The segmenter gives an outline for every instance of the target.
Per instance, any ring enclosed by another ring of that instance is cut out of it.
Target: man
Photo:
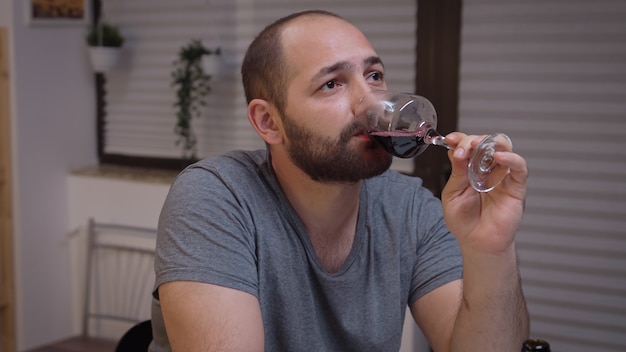
[[[267,27],[250,46],[241,66],[250,122],[267,145],[267,151],[233,152],[218,158],[202,161],[184,171],[173,184],[161,214],[155,267],[157,274],[153,312],[154,340],[150,351],[398,351],[406,306],[410,307],[413,316],[435,351],[517,351],[528,334],[528,316],[517,270],[514,237],[522,216],[527,172],[525,160],[514,153],[496,153],[496,160],[512,169],[505,181],[489,194],[479,194],[468,185],[467,162],[478,137],[455,133],[447,136],[453,170],[442,196],[443,205],[421,186],[420,180],[390,171],[391,157],[371,141],[355,122],[360,99],[373,89],[386,89],[383,64],[364,35],[350,23],[328,12],[312,11],[288,16]]]

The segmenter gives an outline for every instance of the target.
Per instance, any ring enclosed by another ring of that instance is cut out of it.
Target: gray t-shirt
[[[462,276],[462,261],[457,243],[444,224],[440,201],[422,186],[419,178],[405,176],[391,170],[363,182],[356,233],[351,251],[339,272],[330,274],[322,268],[300,219],[283,194],[274,176],[265,149],[252,152],[235,151],[216,158],[203,160],[182,172],[172,186],[160,216],[157,244],[155,298],[162,283],[178,280],[198,281],[229,287],[252,294],[259,299],[263,319],[266,351],[399,351],[406,306],[435,288]],[[153,318],[154,340],[150,351],[170,351],[158,300],[153,299]]]

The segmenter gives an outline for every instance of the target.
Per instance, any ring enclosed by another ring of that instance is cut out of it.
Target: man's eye
[[[332,89],[336,87],[336,82],[334,81],[329,81],[324,84],[323,89]]]
[[[370,74],[370,79],[376,81],[382,81],[383,79],[383,74],[380,72],[374,72]]]

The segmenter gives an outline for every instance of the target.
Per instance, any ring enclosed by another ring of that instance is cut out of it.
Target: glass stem
[[[444,147],[447,149],[451,149],[451,148],[447,143],[444,136],[440,135],[436,130],[432,129],[430,129],[427,134],[425,140],[427,144],[435,145]]]

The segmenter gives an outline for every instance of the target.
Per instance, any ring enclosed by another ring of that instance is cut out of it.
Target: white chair
[[[154,272],[153,267],[156,230],[131,226],[98,223],[90,218],[87,228],[87,255],[84,288],[84,307],[82,319],[82,334],[30,350],[29,352],[72,351],[88,351],[93,352],[128,351],[139,352],[148,341],[137,340],[136,334],[143,336],[152,333],[149,324],[150,315],[151,293],[154,282]]]
[[[146,320],[150,319],[151,294],[154,282],[154,272],[153,267],[156,236],[156,230],[123,225],[99,223],[90,218],[88,225],[87,242],[87,265],[85,287],[83,326],[83,335],[110,338],[117,340],[134,325]]]

